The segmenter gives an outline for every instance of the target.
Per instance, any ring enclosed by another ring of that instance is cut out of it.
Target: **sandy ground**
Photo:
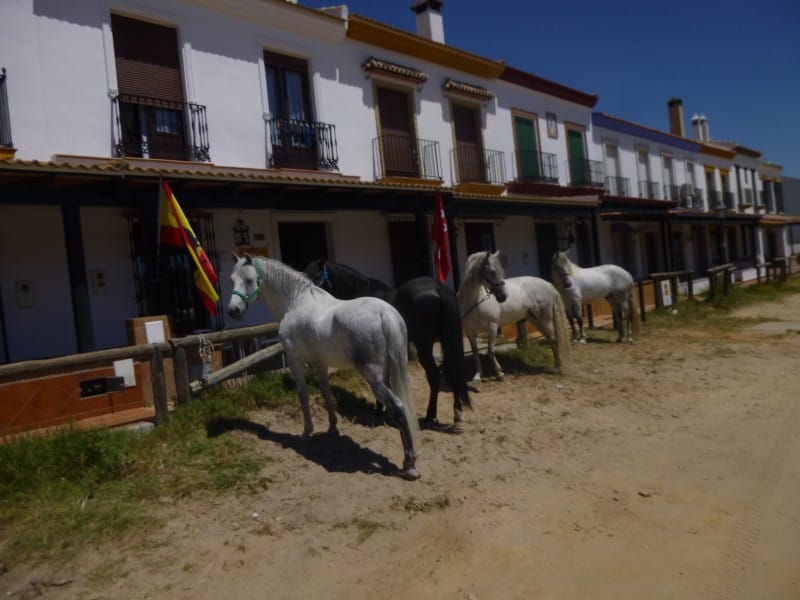
[[[263,472],[265,489],[244,497],[167,505],[167,525],[150,533],[149,543],[97,549],[66,567],[13,567],[0,578],[0,590],[14,598],[32,597],[28,580],[70,584],[40,588],[45,598],[309,599],[656,599],[800,599],[800,403],[800,295],[784,301],[748,309],[743,315],[768,317],[783,321],[718,335],[683,330],[657,336],[646,329],[637,344],[613,345],[611,331],[590,331],[590,343],[573,349],[566,374],[507,372],[506,380],[480,383],[461,435],[424,430],[419,482],[408,482],[386,474],[402,461],[399,434],[388,426],[371,426],[359,415],[344,415],[341,437],[299,441],[299,417],[265,412],[252,415],[252,423],[223,435],[243,435],[272,459]],[[412,370],[420,415],[427,393],[422,372],[415,363]],[[449,395],[439,404],[442,421],[452,419]],[[316,427],[325,428],[324,412],[317,407]]]

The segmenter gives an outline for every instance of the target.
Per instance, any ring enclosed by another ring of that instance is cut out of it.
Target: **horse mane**
[[[256,273],[261,276],[262,280],[269,280],[270,286],[276,290],[279,294],[290,300],[290,305],[298,295],[306,289],[310,288],[313,292],[318,289],[308,276],[275,259],[261,256],[251,256],[253,266],[256,270]],[[258,263],[262,271],[259,271]]]
[[[380,291],[392,291],[392,287],[380,280],[368,276],[345,264],[328,262],[328,268],[332,267],[353,278],[359,281],[361,285],[368,285]]]
[[[490,251],[482,251],[471,254],[467,258],[464,277],[462,282],[462,286],[471,287],[479,283],[483,274],[482,269],[483,264],[488,258]]]

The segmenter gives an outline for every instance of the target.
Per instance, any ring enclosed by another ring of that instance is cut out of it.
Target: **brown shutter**
[[[176,29],[112,14],[111,21],[114,44],[119,92],[125,94],[150,97],[177,102],[183,102],[182,86]]]

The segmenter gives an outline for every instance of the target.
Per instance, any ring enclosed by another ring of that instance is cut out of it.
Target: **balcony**
[[[703,197],[703,190],[694,188],[691,184],[686,184],[681,186],[680,193],[680,201],[683,208],[695,210],[703,210],[704,206]]]
[[[664,184],[664,200],[679,201],[681,198],[681,187],[677,185],[671,184]]]
[[[0,148],[13,148],[13,145],[11,133],[10,116],[6,85],[7,77],[6,68],[0,69]]]
[[[638,180],[638,190],[640,198],[655,199],[661,199],[659,192],[659,185],[656,181],[642,180]]]
[[[519,173],[517,179],[520,182],[548,183],[557,184],[559,180],[558,174],[557,157],[555,154],[545,153],[529,150],[519,150],[515,152]]]
[[[616,176],[607,176],[605,182],[605,190],[608,194],[620,196],[629,196],[629,179],[627,178]]]
[[[121,156],[191,161],[210,161],[206,106],[193,103],[188,103],[149,97],[122,94],[112,98],[112,113],[114,117],[115,132],[114,149],[116,156]]]
[[[505,185],[506,182],[503,151],[484,150],[481,145],[468,143],[457,143],[455,148],[451,152],[451,165],[453,181],[460,184],[469,183],[500,185]]]
[[[722,191],[722,198],[724,206],[729,209],[735,209],[735,203],[734,205],[735,200],[733,192],[727,191]]]
[[[720,205],[721,201],[721,193],[717,190],[708,190],[708,210],[713,210]]]
[[[373,140],[373,166],[376,180],[391,177],[403,177],[442,181],[442,172],[439,146],[438,142],[414,138],[408,135],[396,134],[383,134]]]
[[[303,169],[333,171],[338,169],[338,150],[335,125],[280,117],[268,117],[266,121],[268,143],[268,165],[273,168]]]
[[[569,163],[571,175],[571,182],[573,186],[603,188],[605,184],[605,171],[603,162],[585,159],[570,159]]]

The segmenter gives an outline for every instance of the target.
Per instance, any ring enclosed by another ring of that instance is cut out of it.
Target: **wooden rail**
[[[717,295],[720,275],[722,280],[722,293],[726,297],[729,293],[731,282],[731,274],[736,268],[733,263],[727,263],[717,266],[711,267],[706,270],[709,280],[709,297],[711,300],[715,299]]]
[[[654,283],[655,288],[656,306],[660,308],[664,306],[662,290],[661,289],[661,282],[667,280],[670,282],[671,296],[676,304],[679,296],[679,286],[681,278],[685,278],[687,282],[687,296],[690,300],[694,298],[693,289],[693,270],[681,270],[677,271],[651,273],[650,276]]]

